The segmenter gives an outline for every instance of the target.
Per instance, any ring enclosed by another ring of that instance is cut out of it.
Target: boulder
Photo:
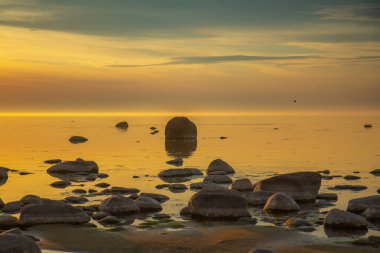
[[[333,190],[343,190],[360,191],[365,190],[369,187],[366,186],[358,185],[337,185],[333,187],[329,187],[326,189]]]
[[[372,206],[368,208],[361,214],[368,220],[376,220],[376,221],[380,220],[380,206]]]
[[[28,205],[22,208],[19,221],[21,225],[29,226],[41,224],[81,224],[89,222],[90,218],[83,210],[61,201],[44,199],[41,203]]]
[[[323,199],[331,201],[335,201],[339,198],[338,197],[336,193],[320,193],[317,195],[317,199]]]
[[[124,122],[120,122],[115,125],[116,128],[123,129],[127,129],[129,126],[127,122],[125,120]]]
[[[146,197],[140,197],[136,199],[135,202],[142,212],[143,211],[161,211],[162,209],[161,203],[152,198]]]
[[[321,174],[314,172],[297,172],[287,174],[279,175],[260,181],[256,184],[254,191],[282,192],[288,194],[295,200],[299,202],[310,202],[315,201],[317,195],[321,185]]]
[[[358,180],[361,178],[358,176],[352,175],[349,175],[342,177],[346,180],[350,181],[354,180]]]
[[[2,233],[4,234],[0,234],[0,253],[41,253],[40,249],[34,241],[29,237],[14,233]]]
[[[81,204],[85,203],[89,201],[87,198],[83,197],[69,196],[70,197],[66,197],[65,200],[67,202],[73,204]]]
[[[175,117],[168,121],[166,125],[165,130],[165,138],[168,139],[196,139],[197,137],[197,128],[196,126],[192,121],[185,117]]]
[[[227,174],[231,174],[235,173],[235,171],[229,164],[224,161],[220,159],[215,159],[217,160],[213,160],[209,165],[207,169],[207,173],[208,175],[211,173],[220,171],[225,173]]]
[[[247,201],[249,206],[264,206],[269,198],[273,195],[273,192],[263,191],[256,191],[254,192],[250,192],[246,193],[245,192],[243,196],[245,197]]]
[[[165,195],[161,194],[149,193],[142,193],[141,192],[140,197],[147,197],[152,198],[156,200],[161,203],[163,203],[167,201],[168,199],[169,201],[169,197]]]
[[[139,212],[139,208],[138,206],[132,199],[121,196],[113,196],[108,198],[107,198],[102,201],[99,206],[99,211],[109,213],[109,214],[118,216],[119,215],[133,214]]]
[[[353,199],[349,201],[347,209],[347,211],[360,214],[364,212],[367,208],[374,206],[380,206],[380,195],[373,195],[371,196]]]
[[[85,194],[88,192],[84,189],[79,189],[81,188],[72,190],[72,193],[79,194]]]
[[[233,190],[242,191],[253,191],[254,188],[250,180],[248,179],[239,179],[234,181],[231,187]]]
[[[208,175],[208,176],[204,178],[204,183],[209,183],[224,184],[228,184],[232,183],[232,179],[229,177],[225,175]]]
[[[243,217],[249,217],[247,200],[241,196],[239,192],[231,190],[202,190],[192,196],[188,203],[187,212],[190,213],[192,217],[211,218],[236,219]]]
[[[16,217],[9,215],[0,215],[0,230],[14,228],[14,227],[18,227],[18,219]]]
[[[263,209],[266,212],[292,212],[297,211],[299,210],[299,206],[291,196],[285,193],[281,192],[276,192],[278,193],[273,194],[267,201]]]
[[[3,207],[2,212],[6,213],[10,213],[12,214],[20,212],[21,209],[23,205],[22,204],[20,201],[14,201],[6,203],[4,209]]]
[[[77,144],[87,142],[88,140],[87,138],[80,136],[73,136],[71,137],[70,137],[69,141],[74,144]]]
[[[98,165],[93,161],[85,161],[79,158],[75,161],[68,161],[64,162],[54,165],[48,169],[48,173],[98,173]]]
[[[162,171],[157,175],[161,178],[180,177],[185,177],[200,176],[204,174],[198,169],[194,168],[183,168],[181,169],[170,169]]]
[[[42,202],[42,200],[39,196],[33,195],[28,195],[24,196],[24,197],[20,199],[21,204],[24,205],[33,204],[37,204]]]
[[[324,226],[332,228],[343,229],[366,229],[368,225],[368,224],[365,218],[359,215],[349,212],[343,210],[335,209],[331,209],[327,214],[324,219]]]
[[[110,184],[103,182],[101,183],[99,183],[94,186],[101,188],[106,188],[110,186]]]

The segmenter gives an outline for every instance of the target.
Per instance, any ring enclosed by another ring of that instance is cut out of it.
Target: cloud
[[[254,61],[265,61],[288,60],[302,60],[306,59],[321,58],[317,56],[263,56],[241,55],[226,55],[224,56],[195,56],[181,57],[171,58],[169,61],[160,63],[153,64],[137,65],[115,64],[111,65],[107,65],[107,67],[122,68],[144,67],[153,66],[181,65],[204,64],[213,64],[231,62]]]
[[[369,21],[367,22],[376,21],[380,21],[380,4],[374,4],[358,4],[354,5],[336,6],[332,6],[323,8],[315,12],[314,14],[319,15],[321,19],[325,20],[348,21]]]

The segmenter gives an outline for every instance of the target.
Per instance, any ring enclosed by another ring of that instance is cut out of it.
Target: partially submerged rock
[[[0,234],[0,253],[41,253],[40,249],[37,245],[30,237],[14,233],[2,233],[4,234]]]
[[[98,165],[93,161],[86,161],[79,158],[75,161],[68,161],[64,162],[54,165],[48,169],[48,173],[98,173]]]
[[[380,195],[373,195],[371,196],[353,199],[349,201],[347,209],[347,211],[360,214],[364,212],[367,208],[374,206],[380,206]]]
[[[376,176],[380,176],[380,169],[376,169],[370,172],[370,173]]]
[[[295,200],[299,202],[310,202],[315,201],[317,195],[321,185],[321,174],[314,172],[294,172],[296,173],[291,173],[280,175],[275,176],[258,182],[255,187],[254,191],[282,192],[288,194]]]
[[[229,164],[224,161],[220,159],[215,159],[217,160],[213,160],[209,165],[207,169],[207,174],[209,175],[210,173],[217,172],[219,171],[224,172],[227,174],[231,174],[235,173],[235,171]]]
[[[140,197],[147,197],[152,198],[156,200],[161,203],[163,203],[167,201],[168,199],[169,201],[169,197],[165,195],[161,194],[151,193],[142,193],[141,192]]]
[[[135,202],[142,212],[143,211],[161,211],[162,209],[161,203],[152,198],[142,196],[136,199]]]
[[[320,193],[317,195],[317,199],[323,199],[331,201],[336,201],[338,199],[338,195],[335,193]]]
[[[324,219],[324,226],[332,228],[347,229],[366,229],[368,225],[368,224],[365,218],[359,215],[349,212],[342,210],[337,209],[333,209],[328,212]]]
[[[0,215],[0,230],[14,228],[14,227],[18,227],[18,219],[15,217],[10,215],[4,214],[5,215]]]
[[[248,179],[239,179],[234,181],[231,187],[231,189],[239,191],[253,191],[254,188],[250,180]]]
[[[197,137],[197,128],[196,126],[192,121],[185,117],[175,117],[168,121],[166,125],[165,130],[165,138],[168,139],[196,139]]]
[[[33,204],[37,204],[42,202],[42,200],[39,196],[33,195],[28,195],[24,196],[24,197],[20,199],[20,201],[22,204],[23,205]]]
[[[65,188],[71,185],[71,182],[67,180],[61,180],[63,181],[59,181],[51,183],[50,185],[55,188]]]
[[[120,122],[115,125],[116,128],[123,129],[127,129],[129,126],[129,124],[125,121],[121,122]]]
[[[61,201],[53,200],[43,199],[42,203],[28,205],[22,208],[20,216],[20,224],[25,226],[29,226],[41,224],[81,224],[89,222],[90,218],[83,210]]]
[[[289,195],[285,193],[281,192],[276,192],[278,193],[273,194],[267,201],[263,209],[266,212],[294,212],[299,210],[300,209],[298,205],[293,198]]]
[[[70,137],[69,141],[74,144],[77,144],[87,142],[88,140],[87,138],[80,136],[73,136],[71,137]]]
[[[161,178],[180,177],[185,177],[200,176],[204,174],[198,169],[194,168],[183,168],[181,169],[168,169],[160,172],[158,175]]]
[[[369,187],[366,186],[358,185],[337,185],[333,187],[328,187],[329,190],[343,190],[360,191],[365,190]]]
[[[225,184],[230,184],[232,183],[232,179],[226,175],[208,175],[208,176],[204,178],[204,183],[208,183]]]
[[[132,188],[120,187],[115,186],[111,188],[112,195],[113,194],[130,194],[139,193],[140,191],[140,190],[136,188]]]
[[[241,217],[246,217],[250,216],[248,212],[248,206],[247,202],[237,191],[229,190],[203,190],[193,195],[188,204],[187,210],[193,217],[212,218],[237,219]]]
[[[177,159],[170,160],[165,163],[176,166],[182,166],[183,164],[183,159],[181,158],[175,158]]]
[[[245,197],[247,201],[249,206],[264,206],[269,198],[273,195],[273,192],[263,191],[256,191],[254,192],[250,192],[246,193],[245,192],[243,196]]]
[[[62,162],[62,160],[60,159],[52,159],[44,161],[44,163],[49,164],[57,164]]]
[[[372,206],[368,208],[361,214],[368,220],[379,221],[380,219],[380,206]]]
[[[99,206],[99,211],[108,213],[114,215],[118,216],[119,215],[124,215],[137,213],[139,212],[139,208],[135,202],[132,199],[121,196],[114,196],[107,198],[102,201]]]

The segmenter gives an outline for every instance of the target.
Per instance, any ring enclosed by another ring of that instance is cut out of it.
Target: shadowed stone
[[[349,201],[347,209],[347,211],[360,214],[366,210],[368,208],[374,206],[380,206],[380,195],[373,195],[371,196],[353,199]]]
[[[266,212],[292,212],[297,211],[299,210],[299,206],[291,196],[285,193],[281,192],[276,192],[278,193],[273,194],[267,201],[263,209]]]
[[[218,172],[223,172],[227,174],[231,174],[235,173],[235,171],[229,164],[224,161],[220,159],[215,159],[217,160],[213,160],[209,165],[207,169],[207,174]]]
[[[139,208],[135,202],[132,199],[121,196],[114,196],[107,198],[102,201],[99,206],[99,211],[108,213],[112,215],[123,215],[137,213],[139,212]]]
[[[74,144],[77,144],[87,142],[88,140],[87,138],[80,136],[73,136],[71,137],[70,137],[69,141]]]
[[[98,173],[98,166],[95,162],[91,161],[85,161],[79,158],[75,161],[68,161],[64,162],[54,165],[48,169],[48,173],[77,173],[75,172],[84,173]]]
[[[146,197],[140,197],[136,199],[135,202],[142,212],[143,211],[161,211],[162,209],[161,203],[152,198]]]
[[[343,229],[341,228],[354,229],[366,229],[368,225],[368,224],[365,218],[359,215],[342,210],[337,209],[333,209],[328,212],[324,219],[324,226],[332,228],[338,228]]]
[[[196,126],[192,121],[185,117],[175,117],[168,121],[166,125],[165,130],[165,138],[168,139],[196,139],[197,137],[197,128]]]
[[[254,188],[250,180],[248,179],[239,179],[234,181],[231,187],[233,190],[242,191],[253,191]]]
[[[4,234],[0,234],[0,253],[40,253],[41,251],[35,242],[30,238],[29,237],[14,233],[2,233]]]
[[[129,127],[128,123],[124,121],[125,122],[120,122],[115,125],[116,128],[123,129],[127,129]]]

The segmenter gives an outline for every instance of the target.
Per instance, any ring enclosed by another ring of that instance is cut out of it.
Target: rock
[[[311,226],[309,225],[311,225],[307,220],[300,218],[288,218],[285,222],[287,226],[292,227]]]
[[[248,179],[239,179],[234,181],[231,187],[233,190],[242,191],[253,191],[254,188],[250,180]]]
[[[370,173],[376,176],[380,176],[380,169],[376,169],[370,172]]]
[[[170,169],[162,171],[157,175],[161,178],[176,177],[185,177],[200,176],[204,174],[198,169],[194,168],[184,168],[182,169]]]
[[[139,193],[140,191],[140,190],[135,188],[131,188],[119,187],[115,186],[111,188],[111,192],[114,194],[130,194]]]
[[[28,205],[22,208],[19,221],[21,225],[29,226],[41,224],[81,224],[89,222],[90,218],[83,210],[61,201],[53,200],[43,199],[42,203]]]
[[[23,206],[30,204],[37,204],[42,202],[42,200],[39,196],[33,195],[27,195],[23,197],[20,201]]]
[[[49,164],[55,164],[60,163],[63,161],[60,159],[52,159],[44,161],[44,163]]]
[[[271,250],[258,248],[256,248],[251,250],[247,253],[276,253],[276,252]]]
[[[108,198],[107,198],[102,201],[99,206],[99,211],[109,213],[109,214],[118,216],[119,215],[133,214],[139,212],[139,208],[135,202],[132,199],[121,196],[113,196]]]
[[[187,190],[188,188],[187,189],[186,185],[182,184],[170,184],[169,186],[169,190],[172,192],[183,192]]]
[[[22,207],[22,203],[19,201],[12,201],[14,202],[9,202],[5,204],[5,206],[2,210],[2,212],[6,213],[10,213],[12,214],[20,212],[20,211]]]
[[[2,167],[0,167],[0,179],[7,179],[8,177],[8,173],[9,169]]]
[[[226,190],[226,186],[225,188],[224,186],[220,184],[205,182],[207,183],[204,183],[202,190]]]
[[[323,199],[331,201],[336,201],[338,198],[337,194],[333,193],[320,193],[317,195],[317,199]]]
[[[359,191],[366,190],[367,188],[366,186],[356,185],[337,185],[333,187],[329,187],[326,189],[333,190],[344,190]]]
[[[41,253],[41,251],[35,242],[30,238],[29,237],[13,233],[2,233],[4,234],[0,234],[0,253]]]
[[[168,199],[169,201],[169,197],[161,194],[149,193],[142,193],[141,192],[140,197],[147,197],[152,198],[158,201],[158,202],[163,203],[167,201]]]
[[[202,190],[191,197],[188,204],[188,208],[187,212],[191,214],[192,217],[213,218],[236,219],[243,217],[249,217],[247,201],[236,191],[230,190]]]
[[[100,220],[98,222],[103,225],[115,225],[119,223],[120,223],[120,221],[117,217],[113,216],[106,216],[108,217],[103,218]]]
[[[62,180],[64,181],[58,181],[51,184],[50,185],[55,188],[65,188],[71,185],[71,182],[66,180]]]
[[[85,161],[79,158],[75,161],[68,161],[64,162],[54,165],[48,169],[48,173],[77,173],[75,172],[84,173],[98,173],[98,166],[95,162],[91,161]]]
[[[246,224],[255,225],[257,223],[257,219],[256,218],[248,217],[242,217],[238,219],[237,222],[239,224],[244,224],[242,225]]]
[[[66,201],[69,203],[74,204],[81,204],[85,203],[89,201],[87,198],[83,197],[82,197],[68,196],[70,197],[66,197],[65,200]]]
[[[315,204],[316,207],[323,208],[333,206],[335,205],[329,201],[323,199],[319,199],[321,200],[318,200]]]
[[[17,218],[10,215],[0,215],[0,228],[1,230],[8,229],[16,227],[18,227],[18,220]]]
[[[71,191],[73,192],[71,193],[80,194],[85,194],[88,192],[84,189],[75,189]]]
[[[349,201],[347,209],[347,211],[360,214],[364,212],[367,208],[374,206],[380,206],[380,195],[373,195],[371,196],[353,199]]]
[[[235,171],[229,164],[224,161],[220,159],[215,159],[217,160],[213,160],[209,165],[207,169],[207,174],[210,175],[210,173],[216,172],[219,171],[225,172],[227,174],[234,174],[235,172]]]
[[[196,126],[192,121],[185,117],[175,117],[168,121],[166,125],[165,130],[165,138],[168,139],[196,139],[197,137],[197,128]]]
[[[324,226],[332,228],[349,229],[366,229],[368,225],[366,219],[359,215],[349,212],[337,209],[333,209],[328,212],[324,219]]]
[[[19,175],[23,175],[21,176],[27,175],[34,174],[30,172],[19,172]]]
[[[170,215],[166,214],[156,213],[158,214],[154,214],[152,218],[156,220],[163,220],[170,219],[171,217]]]
[[[142,212],[143,211],[161,211],[162,209],[161,203],[152,198],[146,197],[140,197],[136,199],[135,202]]]
[[[100,220],[106,217],[110,216],[110,214],[105,212],[99,211],[101,212],[98,212],[92,215],[91,217],[95,220]]]
[[[94,186],[101,188],[106,188],[110,186],[110,184],[103,182],[101,183],[99,183]]]
[[[5,205],[1,198],[0,199],[0,210],[5,207]]]
[[[227,175],[227,173],[223,171],[216,171],[208,173],[208,175]]]
[[[269,198],[273,195],[273,192],[261,191],[257,191],[253,192],[250,192],[246,193],[243,195],[246,199],[248,203],[249,206],[264,206]]]
[[[368,208],[361,214],[368,220],[380,220],[380,206],[372,206]]]
[[[87,142],[88,140],[87,138],[80,136],[73,136],[71,137],[70,137],[69,141],[74,144],[77,144]]]
[[[195,190],[193,189],[197,190],[201,190],[203,188],[204,184],[203,182],[198,182],[196,183],[191,183],[190,185],[190,189]]]
[[[292,212],[297,211],[299,210],[299,206],[291,196],[285,193],[281,192],[276,192],[278,193],[273,194],[267,201],[263,209],[266,212]]]
[[[282,192],[287,194],[295,200],[299,202],[311,202],[315,200],[321,185],[321,177],[319,173],[313,172],[297,172],[287,174],[279,175],[260,181],[256,184],[254,191]]]
[[[350,181],[354,180],[358,180],[362,177],[352,175],[349,175],[342,177],[346,180]]]
[[[177,159],[170,160],[165,163],[176,166],[182,166],[183,164],[183,159],[181,158],[175,158]]]
[[[89,188],[88,193],[92,194],[97,192],[98,191],[94,189],[90,189]]]
[[[108,178],[109,176],[109,175],[104,173],[100,173],[96,176],[101,179]]]
[[[225,175],[209,175],[204,179],[204,183],[209,183],[224,184],[228,184],[232,183],[232,179],[229,177]]]
[[[168,188],[170,184],[158,184],[160,185],[156,185],[155,188],[157,189],[161,189]]]
[[[316,171],[319,173],[327,175],[330,174],[330,170],[324,170],[320,171]]]
[[[123,129],[127,129],[129,127],[128,123],[124,121],[125,122],[120,122],[115,125],[116,128]]]

